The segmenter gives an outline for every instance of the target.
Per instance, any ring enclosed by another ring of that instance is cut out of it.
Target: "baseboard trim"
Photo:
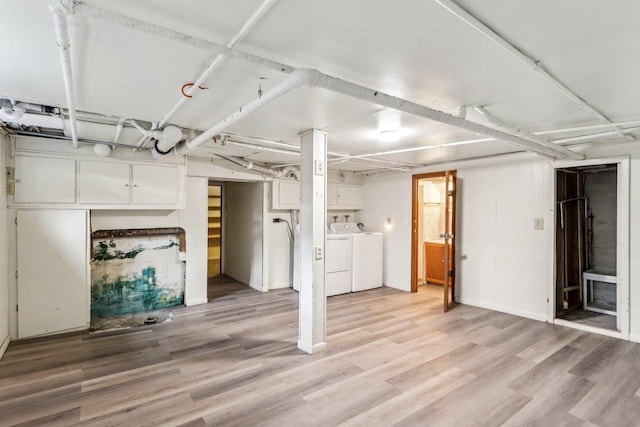
[[[584,331],[598,334],[616,338],[623,339],[621,332],[602,328],[595,327],[562,319],[555,318],[553,322],[554,324],[571,328]]]
[[[272,290],[290,288],[292,288],[292,282],[284,282],[286,283],[272,284],[269,289]]]
[[[631,341],[640,343],[640,335],[636,334],[629,334],[629,340]]]
[[[514,315],[531,319],[544,322],[547,322],[547,318],[546,314],[540,314],[517,309],[507,308],[500,306],[488,303],[481,302],[466,298],[462,297],[457,297],[456,301],[464,304],[478,307]]]
[[[314,354],[323,352],[327,350],[327,342],[323,342],[312,345],[299,340],[297,344],[299,349],[300,349],[310,354]]]
[[[4,341],[0,347],[0,358],[1,360],[3,356],[7,349],[10,342],[10,336],[7,336]]]
[[[190,306],[204,304],[208,303],[208,298],[204,297],[206,298],[199,298],[187,300],[185,300],[185,304],[186,306]]]

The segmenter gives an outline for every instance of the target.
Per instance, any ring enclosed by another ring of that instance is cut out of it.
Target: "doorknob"
[[[453,234],[445,233],[441,234],[440,233],[440,238],[447,239],[452,239],[454,237]]]

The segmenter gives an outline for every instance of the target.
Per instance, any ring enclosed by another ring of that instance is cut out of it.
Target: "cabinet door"
[[[341,208],[361,209],[362,205],[362,187],[359,185],[337,185],[337,205]]]
[[[15,171],[15,193],[14,202],[19,203],[75,203],[75,195],[76,191],[75,182],[75,160],[21,156],[16,156],[14,161]]]
[[[444,245],[439,243],[433,243],[425,242],[424,247],[425,259],[426,279],[428,282],[432,282],[442,284],[444,283]]]
[[[175,204],[178,200],[178,174],[177,167],[173,165],[140,165],[134,164],[132,167],[132,202],[135,204]]]
[[[272,205],[273,209],[300,209],[300,183],[296,181],[274,180],[272,184]]]
[[[78,199],[80,203],[117,204],[128,204],[130,195],[130,168],[129,164],[112,162],[80,161],[78,180],[78,188],[79,192]]]
[[[19,210],[17,214],[18,321],[18,337],[22,338],[84,327],[88,327],[89,313],[87,242],[88,231],[87,222],[88,211],[80,210]]]
[[[326,197],[327,205],[327,209],[336,209],[339,207],[338,204],[338,200],[337,185],[335,184],[327,184],[327,190]]]

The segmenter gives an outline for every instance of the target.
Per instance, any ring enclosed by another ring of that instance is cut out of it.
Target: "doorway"
[[[223,229],[222,218],[223,185],[219,183],[209,182],[208,191],[208,252],[207,275],[208,279],[214,278],[222,274],[222,249],[222,233]]]
[[[555,308],[556,318],[592,327],[614,331],[620,331],[618,317],[620,297],[618,282],[618,210],[619,206],[618,193],[618,163],[610,163],[560,168],[556,168],[556,205],[555,244],[556,248],[555,263]]]
[[[436,288],[442,288],[444,312],[449,311],[455,299],[455,247],[456,171],[446,171],[434,173],[413,175],[412,196],[412,277],[411,288],[412,292],[417,292],[420,285],[432,291]]]

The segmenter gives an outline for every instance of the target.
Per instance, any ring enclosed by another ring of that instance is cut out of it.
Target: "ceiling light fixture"
[[[379,135],[379,139],[383,142],[393,142],[397,141],[400,137],[400,132],[397,130],[389,129],[391,130],[386,130],[380,131]]]

